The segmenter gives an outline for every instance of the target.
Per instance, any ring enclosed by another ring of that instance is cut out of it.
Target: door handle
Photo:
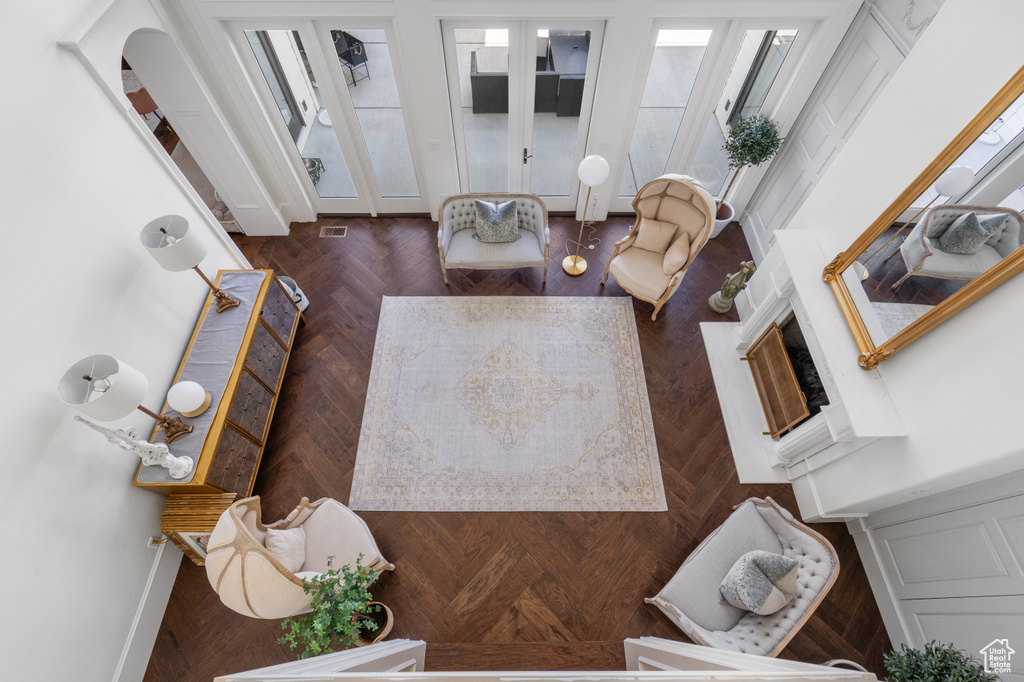
[[[525,164],[527,163],[529,158],[533,158],[533,154],[528,154],[528,148],[524,147],[523,152],[523,163]]]

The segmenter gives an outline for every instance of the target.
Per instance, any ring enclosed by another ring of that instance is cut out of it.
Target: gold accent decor
[[[880,344],[875,344],[853,300],[842,275],[899,217],[917,197],[921,196],[960,156],[1024,91],[1024,67],[1022,67],[954,138],[922,172],[862,234],[849,248],[839,254],[824,268],[822,278],[831,286],[860,352],[858,363],[861,368],[869,371],[991,291],[1024,268],[1024,248],[1020,248],[949,296],[928,312]]]
[[[212,397],[210,392],[206,389],[205,394],[205,398],[202,404],[194,410],[186,412],[181,412],[182,416],[189,418],[193,418],[198,416],[204,412],[210,405],[212,401]]]
[[[592,187],[588,187],[587,198],[584,207],[583,218],[581,222],[576,251],[575,255],[568,256],[563,260],[562,265],[564,271],[571,276],[578,276],[583,274],[587,268],[586,260],[579,256],[579,252],[586,219],[586,211],[589,206]]]
[[[801,390],[793,367],[783,342],[782,332],[774,321],[751,347],[742,359],[748,361],[760,401],[770,430],[766,434],[774,438],[793,428],[810,414],[805,396]]]

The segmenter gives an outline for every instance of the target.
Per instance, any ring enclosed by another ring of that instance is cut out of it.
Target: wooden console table
[[[175,481],[163,467],[140,465],[134,484],[162,494],[234,493],[243,499],[251,494],[301,314],[272,270],[227,270],[218,272],[217,285],[242,303],[217,314],[212,292],[208,297],[174,380],[195,380],[211,393],[211,406],[196,418],[185,418],[165,404],[162,413],[193,425],[193,432],[177,438],[168,446],[173,455],[192,457],[195,463],[192,475]],[[155,430],[151,442],[164,442],[163,432]]]

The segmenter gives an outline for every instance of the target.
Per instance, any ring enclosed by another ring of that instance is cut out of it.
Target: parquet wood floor
[[[635,300],[637,323],[669,508],[667,513],[430,513],[384,512],[362,513],[387,558],[397,567],[378,582],[374,595],[393,609],[396,619],[392,637],[427,641],[427,670],[624,669],[623,639],[647,635],[687,641],[684,635],[642,598],[655,594],[702,539],[729,515],[733,506],[750,496],[771,496],[787,508],[797,509],[790,487],[782,485],[742,485],[738,482],[698,325],[701,320],[737,320],[735,312],[720,316],[709,309],[706,300],[750,253],[736,223],[707,245],[657,322],[650,321],[651,305]],[[611,279],[603,288],[598,284],[613,241],[626,232],[633,219],[617,216],[597,225],[600,245],[585,254],[591,269],[577,279],[560,271],[564,240],[576,236],[579,223],[568,217],[552,217],[551,265],[547,285],[542,287],[540,269],[449,272],[450,287],[443,285],[436,247],[436,224],[425,218],[333,218],[294,227],[289,238],[238,237],[236,241],[256,268],[268,267],[295,278],[310,299],[306,325],[300,329],[254,493],[262,495],[265,520],[283,517],[303,497],[331,496],[345,502],[349,493],[382,295],[505,295],[622,296],[627,294]],[[224,608],[208,584],[204,570],[185,560],[177,577],[145,680],[209,682],[213,677],[291,660],[292,654],[277,643],[279,622],[249,619]],[[782,653],[786,657],[813,662],[846,657],[880,673],[889,642],[852,539],[842,524],[818,524],[841,556],[841,574],[825,603]],[[318,238],[320,225],[349,225],[345,238]]]

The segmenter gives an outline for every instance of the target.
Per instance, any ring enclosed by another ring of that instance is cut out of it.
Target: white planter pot
[[[719,205],[713,230],[710,236],[712,238],[716,238],[735,217],[735,211],[731,204],[723,200]]]

